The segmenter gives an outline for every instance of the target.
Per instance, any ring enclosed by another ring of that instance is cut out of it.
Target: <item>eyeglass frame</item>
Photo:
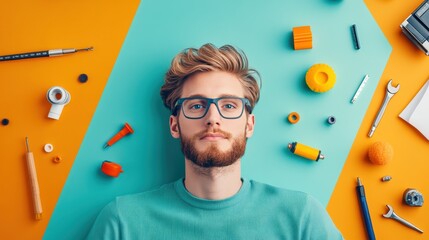
[[[215,105],[221,117],[227,119],[236,119],[240,118],[243,114],[245,108],[251,115],[253,109],[250,103],[249,99],[232,96],[228,96],[226,97],[213,98],[199,97],[195,97],[179,98],[172,109],[172,115],[177,117],[179,108],[182,109],[183,115],[187,118],[190,119],[201,119],[205,117],[212,104],[216,104]],[[239,99],[242,101],[243,105],[242,110],[239,116],[234,118],[228,117],[223,116],[223,115],[220,110],[218,105],[218,101],[224,99],[232,99]],[[201,117],[193,118],[195,117],[188,117],[183,111],[184,111],[182,105],[184,101],[188,100],[192,100],[193,99],[197,99],[206,100],[207,102],[207,107],[204,113]]]

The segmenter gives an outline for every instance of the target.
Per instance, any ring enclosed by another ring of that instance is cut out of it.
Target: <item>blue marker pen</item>
[[[361,207],[361,210],[368,237],[369,240],[375,240],[374,230],[373,229],[371,220],[368,206],[366,200],[364,188],[359,177],[357,179],[357,185],[356,189],[358,197],[358,200]]]

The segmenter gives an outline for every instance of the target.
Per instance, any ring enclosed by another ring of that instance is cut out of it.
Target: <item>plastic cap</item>
[[[101,169],[102,172],[107,175],[113,177],[118,177],[121,172],[122,174],[122,168],[119,164],[112,162],[108,161],[104,161],[102,164]]]

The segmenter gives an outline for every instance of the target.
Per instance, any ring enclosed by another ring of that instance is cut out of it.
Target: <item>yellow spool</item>
[[[288,147],[292,153],[296,154],[297,155],[311,160],[318,161],[319,159],[323,159],[325,158],[324,155],[322,155],[320,150],[319,150],[303,144],[295,142],[288,144]]]
[[[334,71],[329,65],[325,64],[315,64],[311,67],[310,67],[306,74],[306,83],[307,85],[312,91],[322,93],[320,92],[325,92],[329,90],[334,87],[336,80],[336,75]]]

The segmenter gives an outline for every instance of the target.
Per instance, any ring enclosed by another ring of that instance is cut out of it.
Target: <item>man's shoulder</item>
[[[169,198],[172,194],[175,194],[174,187],[175,182],[171,182],[171,183],[164,184],[156,187],[154,187],[148,190],[136,193],[119,196],[116,197],[115,201],[117,205],[126,205],[141,204],[142,202],[149,203],[152,201],[159,201],[165,198]]]

